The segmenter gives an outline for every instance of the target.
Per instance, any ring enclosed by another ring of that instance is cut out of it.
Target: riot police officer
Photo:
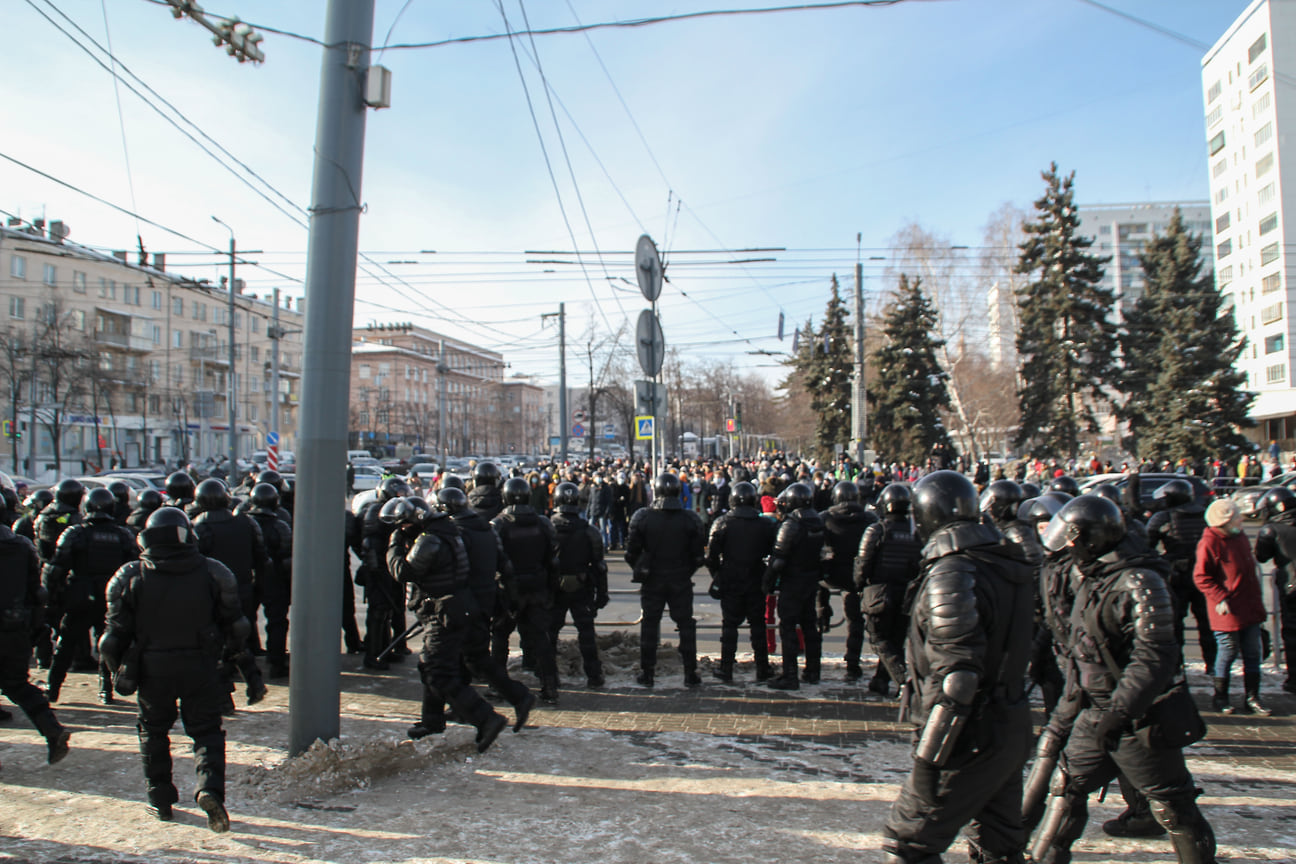
[[[818,596],[821,631],[826,632],[831,620],[830,589],[842,592],[844,612],[848,627],[845,648],[846,681],[856,681],[862,677],[861,656],[865,633],[865,628],[860,595],[855,585],[854,573],[856,556],[866,529],[879,519],[861,505],[859,487],[851,481],[839,481],[832,489],[830,506],[821,514],[826,532],[824,581]]]
[[[534,658],[541,684],[540,699],[548,704],[557,704],[559,683],[554,645],[549,635],[550,619],[557,584],[558,540],[553,524],[530,505],[531,491],[525,479],[514,477],[506,481],[503,490],[504,509],[491,523],[498,534],[513,571],[504,584],[505,606],[509,614],[497,618],[492,629],[492,653],[501,665],[507,661],[509,636],[516,625],[524,653]]]
[[[469,570],[468,557],[457,526],[445,511],[420,509],[412,520],[400,512],[414,510],[409,500],[396,498],[384,505],[383,518],[395,524],[387,550],[388,569],[399,582],[410,587],[409,605],[425,628],[420,663],[421,677],[429,699],[449,701],[461,719],[475,727],[477,752],[486,752],[508,722],[499,714],[470,686],[463,673],[463,646],[468,631],[477,613],[476,602],[468,586]]]
[[[140,493],[136,502],[136,506],[127,517],[126,524],[137,536],[143,529],[149,516],[156,510],[163,505],[163,498],[160,492],[153,489],[147,489]]]
[[[264,574],[265,578],[258,586],[266,620],[266,655],[269,666],[268,674],[271,679],[279,679],[289,676],[287,648],[288,618],[291,596],[292,558],[292,539],[291,526],[281,518],[279,490],[269,483],[262,483],[253,487],[247,500],[246,513],[259,527],[269,562]]]
[[[1017,545],[1027,560],[1034,566],[1039,566],[1043,559],[1043,550],[1035,527],[1017,516],[1023,500],[1021,487],[1011,479],[995,480],[987,486],[981,496],[980,503],[981,511],[1004,535],[1010,541]]]
[[[756,508],[757,495],[755,487],[750,482],[740,481],[729,492],[729,509],[713,523],[707,547],[706,564],[713,581],[711,593],[718,596],[721,606],[721,663],[714,676],[725,683],[732,682],[740,626],[747,621],[755,661],[757,682],[768,680],[771,676],[764,612],[764,595],[761,584],[766,558],[772,548],[777,530],[776,523],[762,517]]]
[[[116,504],[112,515],[117,524],[125,527],[127,518],[132,511],[132,500],[134,496],[131,487],[123,481],[118,480],[108,484],[107,489],[114,497]]]
[[[969,857],[975,861],[1020,861],[1025,839],[1021,824],[1022,767],[1029,744],[1031,721],[1024,685],[1034,601],[1033,571],[993,527],[981,522],[977,492],[965,475],[944,469],[924,476],[913,488],[913,513],[923,545],[921,582],[914,597],[907,647],[908,691],[904,696],[910,719],[918,724],[913,767],[884,825],[883,851],[887,862],[936,861],[968,822]]]
[[[241,608],[236,578],[224,565],[199,553],[195,534],[187,517],[178,508],[164,507],[152,513],[139,537],[141,558],[122,567],[109,583],[107,625],[99,644],[100,654],[116,674],[116,691],[127,696],[137,685],[138,725],[149,812],[162,821],[172,821],[172,805],[179,800],[172,776],[169,733],[180,711],[186,734],[192,739],[197,786],[196,803],[206,814],[210,830],[228,832],[230,819],[224,805],[225,779],[225,740],[220,718],[225,693],[216,668],[221,655],[241,653],[250,628]]]
[[[778,495],[777,506],[784,519],[779,526],[764,577],[762,587],[766,594],[778,594],[779,635],[782,642],[782,674],[771,680],[769,686],[782,690],[799,689],[800,679],[812,684],[819,683],[822,642],[815,607],[822,570],[820,560],[825,541],[824,523],[812,506],[813,491],[807,483],[792,483]],[[798,660],[799,650],[798,627],[804,639],[805,661],[803,680],[798,678]]]
[[[379,518],[383,506],[391,499],[410,496],[411,491],[407,483],[399,478],[388,478],[379,484],[375,499],[366,504],[357,516],[361,526],[362,546],[361,566],[355,582],[365,587],[367,600],[364,667],[383,670],[388,668],[388,661],[377,659],[394,637],[393,626],[396,611],[404,606],[404,594],[402,588],[392,577],[387,568],[387,548],[393,527]],[[399,646],[389,656],[400,661],[404,655]]]
[[[588,687],[602,687],[604,679],[594,626],[597,610],[605,607],[609,601],[606,563],[602,534],[582,516],[578,489],[575,484],[564,482],[555,489],[555,514],[551,520],[557,535],[559,549],[558,580],[550,629],[551,639],[555,644],[569,612],[577,632],[578,643]]]
[[[93,628],[96,636],[102,635],[106,605],[106,587],[111,577],[121,566],[137,557],[134,535],[115,521],[116,498],[106,488],[97,488],[90,491],[84,503],[85,521],[68,529],[61,535],[52,560],[44,566],[42,578],[47,595],[55,599],[63,614],[57,645],[49,671],[47,689],[49,701],[58,702],[61,688],[76,653]],[[112,703],[111,678],[106,666],[100,662],[99,701],[104,704]]]
[[[45,507],[52,503],[54,499],[54,493],[47,488],[32,492],[23,503],[26,512],[11,526],[14,533],[36,543],[35,524],[36,520]]]
[[[498,535],[491,523],[469,506],[467,497],[461,487],[448,486],[437,492],[438,505],[448,513],[458,527],[467,553],[469,566],[468,587],[474,598],[476,610],[465,636],[463,651],[466,664],[473,675],[487,682],[491,688],[514,707],[516,716],[514,732],[521,731],[537,699],[525,685],[509,676],[506,668],[490,654],[491,618],[502,601],[497,576],[511,578],[511,565]],[[434,710],[425,711],[421,722],[422,730],[411,730],[411,737],[417,738],[444,728],[443,705],[437,704]]]
[[[473,487],[468,496],[468,504],[488,521],[494,520],[504,508],[505,504],[500,490],[501,472],[496,462],[480,461],[473,468]]]
[[[52,560],[59,537],[67,528],[82,522],[80,508],[85,492],[85,486],[75,479],[65,479],[58,484],[55,490],[53,503],[43,509],[35,524],[36,542],[37,550],[43,562]]]
[[[635,509],[628,528],[625,559],[632,568],[632,579],[641,586],[640,669],[636,680],[644,687],[653,687],[662,613],[667,607],[679,633],[679,651],[683,664],[684,682],[687,687],[697,687],[702,683],[696,671],[696,621],[693,616],[693,574],[704,561],[704,529],[700,515],[683,507],[681,499],[682,487],[678,475],[665,471],[656,477],[653,488],[654,498],[650,506]]]
[[[196,484],[193,477],[187,471],[179,470],[174,472],[166,478],[164,489],[165,495],[164,506],[174,507],[186,511],[187,516],[192,508],[196,492]]]
[[[260,642],[256,623],[259,587],[267,584],[270,565],[263,537],[257,523],[247,516],[235,516],[230,510],[230,499],[224,482],[216,478],[209,478],[198,485],[192,507],[201,511],[191,524],[200,553],[225,565],[235,577],[242,611],[248,623],[248,648],[226,658],[225,668],[231,682],[228,688],[233,689],[232,674],[235,667],[246,681],[248,705],[259,703],[267,692],[260,669],[253,655]],[[232,706],[227,702],[227,714]]]
[[[1280,598],[1281,634],[1283,654],[1287,667],[1287,676],[1282,686],[1288,693],[1296,693],[1296,494],[1281,486],[1272,489],[1262,497],[1259,508],[1266,521],[1255,540],[1255,558],[1262,563],[1272,560],[1275,566],[1274,581]]]
[[[47,741],[49,764],[57,763],[67,755],[70,733],[59,723],[44,694],[29,680],[28,671],[33,631],[41,625],[44,613],[45,593],[41,585],[41,564],[31,541],[14,533],[9,527],[0,525],[0,693],[18,706]]]
[[[1168,584],[1176,604],[1176,630],[1180,647],[1184,645],[1184,617],[1191,611],[1197,623],[1199,645],[1207,673],[1213,675],[1216,646],[1204,597],[1192,579],[1197,547],[1206,528],[1205,507],[1195,499],[1193,488],[1187,480],[1175,478],[1169,481],[1156,490],[1153,497],[1159,509],[1147,522],[1148,543],[1154,551],[1159,545],[1173,569]]]
[[[861,610],[869,640],[878,661],[869,686],[870,691],[884,696],[888,695],[891,680],[899,686],[907,679],[903,645],[909,620],[905,602],[906,594],[918,575],[921,561],[921,546],[910,518],[911,496],[908,487],[892,482],[878,494],[877,507],[882,514],[882,521],[869,526],[862,536],[855,561],[855,583],[861,598]]]
[[[1153,816],[1169,834],[1180,863],[1207,864],[1214,861],[1215,835],[1195,803],[1200,792],[1186,766],[1180,744],[1164,740],[1164,718],[1152,712],[1153,706],[1184,686],[1180,650],[1175,638],[1173,601],[1164,580],[1170,569],[1148,550],[1121,544],[1127,532],[1118,506],[1098,496],[1083,496],[1067,503],[1048,525],[1043,542],[1050,552],[1066,552],[1077,574],[1066,634],[1067,696],[1049,721],[1047,732],[1067,741],[1053,783],[1048,813],[1031,848],[1036,861],[1061,864],[1071,860],[1071,845],[1084,833],[1088,796],[1120,774],[1149,799]],[[1185,721],[1197,711],[1183,688],[1183,701],[1175,710],[1174,721]]]

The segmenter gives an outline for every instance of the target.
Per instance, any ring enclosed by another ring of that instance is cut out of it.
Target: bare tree
[[[36,416],[49,432],[53,447],[56,473],[62,474],[62,440],[67,414],[84,405],[89,389],[90,368],[93,352],[84,335],[72,326],[69,315],[63,313],[61,305],[56,301],[43,307],[35,333],[35,362],[37,390],[41,407]]]
[[[19,408],[24,380],[31,381],[31,365],[30,350],[25,334],[10,327],[0,334],[0,383],[6,389],[9,405],[9,416],[12,432],[10,440],[12,459],[12,470],[17,472],[19,464],[18,449]]]

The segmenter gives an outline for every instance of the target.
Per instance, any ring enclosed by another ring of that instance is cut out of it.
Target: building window
[[[1254,90],[1268,79],[1269,73],[1267,62],[1259,66],[1248,78],[1248,86],[1249,90]]]
[[[1254,63],[1263,53],[1266,47],[1266,34],[1262,33],[1258,39],[1249,47],[1248,55],[1250,63]]]
[[[1273,293],[1281,289],[1282,285],[1282,273],[1275,273],[1263,277],[1262,284],[1262,294],[1268,294]]]
[[[259,362],[259,346],[250,346],[250,358],[252,362]]]
[[[1262,176],[1272,169],[1274,160],[1273,152],[1267,154],[1256,162],[1256,177],[1258,178]]]
[[[1225,147],[1225,133],[1221,131],[1211,138],[1209,142],[1209,152],[1212,157]]]
[[[1211,128],[1217,124],[1222,120],[1222,115],[1223,105],[1219,105],[1210,111],[1206,118],[1208,129]]]
[[[43,268],[43,280],[45,285],[50,286],[57,286],[57,269],[54,264],[46,263]]]
[[[1281,383],[1285,381],[1286,377],[1286,364],[1277,364],[1266,367],[1266,383]]]
[[[1266,354],[1273,354],[1284,350],[1285,346],[1285,334],[1280,333],[1266,337],[1264,341]]]
[[[1254,138],[1255,145],[1258,147],[1269,141],[1272,137],[1273,128],[1271,120],[1263,126],[1255,133]]]
[[[1283,316],[1283,304],[1280,302],[1262,307],[1260,316],[1262,324],[1270,324],[1281,320]]]
[[[1263,247],[1261,251],[1261,262],[1262,266],[1278,259],[1279,255],[1279,242],[1274,242]]]
[[[86,273],[79,271],[74,271],[73,276],[73,290],[77,293],[82,294],[86,294]]]
[[[1260,189],[1257,195],[1258,204],[1266,204],[1273,200],[1275,195],[1275,184],[1271,182]]]
[[[140,294],[140,286],[125,285],[123,288],[123,298],[126,303],[137,306],[141,305]]]
[[[83,332],[85,331],[87,318],[85,310],[74,310],[72,317],[73,325],[74,329]]]
[[[1276,229],[1278,224],[1278,214],[1274,212],[1260,220],[1259,227],[1260,236],[1266,234]]]
[[[1218,280],[1221,285],[1225,285],[1233,279],[1233,265],[1228,266],[1223,268],[1218,271]]]
[[[1221,159],[1213,166],[1212,173],[1213,178],[1219,178],[1227,169],[1227,159]]]
[[[183,331],[179,330],[174,330],[172,333],[172,339],[173,347],[178,349],[183,347]]]
[[[178,317],[183,317],[184,302],[183,298],[178,297],[173,298],[172,311],[173,316]]]
[[[1252,107],[1253,113],[1253,119],[1257,119],[1261,114],[1268,110],[1272,103],[1270,91],[1266,91],[1262,96],[1258,97]]]
[[[371,376],[371,368],[369,364],[359,364],[358,371],[358,377],[362,379],[369,379]]]
[[[162,309],[162,293],[154,289],[151,293],[151,308],[158,310]]]
[[[24,298],[18,297],[10,297],[9,310],[9,314],[11,318],[20,320],[25,318],[25,302]]]
[[[253,315],[251,319],[251,326],[253,334],[260,334],[261,330],[261,319],[257,316]]]
[[[1217,81],[1208,88],[1208,104],[1214,102],[1222,93],[1222,81]]]
[[[26,279],[26,261],[24,256],[16,255],[11,255],[11,259],[10,274],[12,278],[19,279]]]
[[[1231,254],[1232,248],[1232,240],[1225,240],[1217,245],[1217,259],[1222,259]]]
[[[1221,233],[1226,230],[1227,230],[1230,224],[1230,213],[1226,211],[1215,220],[1215,229],[1216,233]]]
[[[158,414],[161,410],[160,396],[156,395],[150,395],[148,398],[148,409],[151,414]]]

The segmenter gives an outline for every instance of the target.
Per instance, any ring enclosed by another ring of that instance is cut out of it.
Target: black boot
[[[1229,688],[1230,680],[1228,676],[1223,677],[1216,677],[1213,679],[1214,691],[1212,699],[1212,706],[1213,710],[1228,715],[1233,714],[1235,710],[1229,701]]]
[[[206,813],[209,829],[216,833],[224,833],[230,830],[230,820],[222,801],[212,792],[205,790],[197,795],[197,805]]]
[[[490,748],[498,736],[509,724],[505,717],[493,711],[485,722],[478,728],[476,739],[476,748],[479,753],[483,753]]]
[[[51,669],[46,686],[46,698],[50,703],[54,703],[58,702],[61,691],[61,687],[65,678],[65,673],[62,673],[55,669]]]
[[[1109,836],[1120,838],[1147,838],[1160,837],[1166,833],[1165,828],[1159,824],[1149,811],[1135,813],[1133,809],[1128,808],[1116,818],[1103,823],[1102,830]]]
[[[784,656],[782,675],[769,681],[769,685],[772,689],[783,690],[799,690],[800,683],[798,677],[797,659],[794,654],[791,658]]]
[[[735,664],[733,660],[722,660],[718,668],[712,671],[712,676],[718,680],[725,683],[732,683],[733,679],[733,672]]]
[[[528,688],[523,698],[514,706],[515,714],[515,721],[512,728],[514,733],[520,732],[524,728],[530,713],[536,702],[536,697]]]
[[[845,680],[849,682],[859,681],[863,676],[863,672],[860,663],[857,661],[852,663],[848,661],[846,667]]]
[[[1248,672],[1244,673],[1245,713],[1266,717],[1271,715],[1272,711],[1261,702],[1259,693],[1260,689],[1260,674]]]
[[[109,705],[114,703],[112,676],[106,665],[101,664],[99,671],[99,686],[98,697],[100,704]]]
[[[546,676],[542,679],[539,697],[542,702],[549,705],[557,705],[559,697],[559,686],[558,679],[554,676]]]
[[[636,682],[640,685],[646,688],[652,688],[654,685],[654,671],[653,667],[645,667],[636,675]]]
[[[69,741],[71,733],[60,724],[51,710],[46,709],[32,717],[33,724],[46,740],[48,749],[47,763],[52,765],[61,761],[69,753]]]
[[[684,670],[684,684],[686,688],[696,688],[700,686],[702,682],[696,670],[696,667],[686,667]]]

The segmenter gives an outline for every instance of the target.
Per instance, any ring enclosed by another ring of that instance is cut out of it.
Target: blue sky
[[[774,336],[780,310],[791,325],[823,311],[830,274],[851,278],[859,232],[866,258],[885,254],[894,232],[912,222],[975,250],[988,216],[1006,201],[1026,209],[1043,190],[1039,172],[1052,161],[1075,173],[1080,203],[1206,199],[1208,185],[1198,48],[1079,0],[912,0],[891,6],[726,16],[534,38],[562,135],[561,142],[526,38],[514,41],[572,233],[566,228],[507,39],[383,53],[378,61],[393,71],[393,108],[368,115],[360,247],[388,272],[359,275],[355,322],[408,320],[501,350],[516,372],[556,374],[555,334],[538,317],[566,301],[572,339],[599,338],[643,307],[626,252],[645,231],[667,252],[672,281],[661,298],[665,337],[692,358],[769,363],[749,350],[787,350]],[[233,225],[241,248],[265,250],[249,257],[288,277],[303,274],[307,234],[122,87],[120,123],[112,77],[34,10],[35,6],[68,28],[59,10],[105,45],[105,9],[91,0],[16,0],[6,6],[9,41],[2,152],[213,247],[225,248],[228,235],[210,216]],[[307,42],[267,33],[264,65],[240,64],[213,46],[204,29],[147,0],[106,0],[107,29],[117,59],[293,203],[251,182],[291,213],[308,204],[321,49]],[[67,221],[77,242],[113,249],[135,246],[136,221],[0,159],[0,210]],[[378,0],[374,40],[407,43],[504,32],[495,0]],[[523,7],[534,29],[749,5],[637,0],[502,0],[512,28],[521,29]],[[1104,4],[1209,46],[1248,4],[1242,0],[1104,0]],[[208,11],[314,37],[323,36],[323,1],[209,0]],[[570,250],[608,252],[579,266],[527,264],[526,250]],[[257,268],[243,268],[251,291],[301,293],[301,284]],[[195,251],[202,247],[144,224],[138,229],[150,251]],[[748,255],[689,251],[786,246],[773,263],[727,264]],[[185,276],[219,278],[219,259],[171,255]],[[868,262],[868,308],[880,305],[888,287],[881,262]]]

